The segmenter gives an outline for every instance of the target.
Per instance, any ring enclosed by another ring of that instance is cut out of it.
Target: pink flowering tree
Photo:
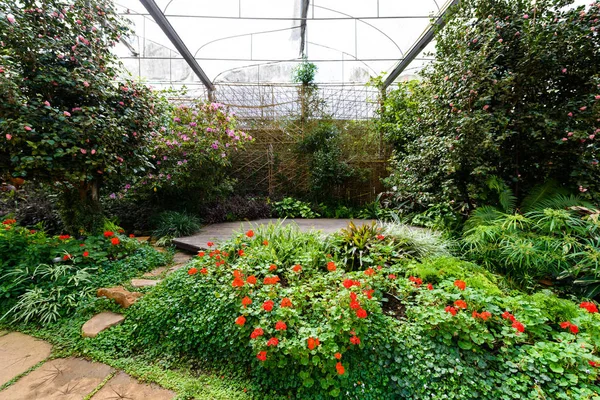
[[[453,11],[446,26],[437,36],[436,61],[423,71],[421,80],[403,84],[388,95],[382,115],[382,128],[395,147],[394,170],[389,182],[402,198],[424,208],[436,203],[451,204],[453,208],[464,211],[497,198],[486,185],[490,175],[499,176],[521,200],[532,187],[551,178],[570,190],[581,192],[596,199],[600,185],[599,149],[600,127],[600,3],[574,8],[572,0],[463,0]]]
[[[191,197],[191,200],[197,202],[211,196],[222,194],[232,183],[228,168],[231,164],[230,159],[234,153],[243,150],[246,144],[252,140],[251,136],[238,129],[238,123],[234,115],[228,112],[222,104],[198,102],[186,105],[172,106],[171,116],[169,121],[158,129],[158,133],[153,135],[151,163],[152,168],[134,182],[129,182],[122,186],[119,195],[129,195],[153,193],[157,197],[172,206],[174,201],[183,197]]]
[[[63,221],[72,233],[82,230],[94,230],[103,220],[98,198],[100,190],[106,183],[136,174],[143,174],[151,165],[149,161],[151,134],[157,125],[163,101],[147,87],[128,80],[118,80],[122,70],[111,50],[120,37],[129,33],[127,23],[118,16],[111,0],[55,0],[43,3],[27,0],[18,2],[0,2],[0,129],[0,167],[2,172],[12,176],[54,185],[61,192]]]

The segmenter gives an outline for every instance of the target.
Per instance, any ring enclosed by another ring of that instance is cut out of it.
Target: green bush
[[[159,238],[173,238],[192,235],[201,229],[201,224],[199,218],[193,215],[184,212],[166,211],[157,216],[156,225],[157,226],[152,235]]]
[[[320,215],[312,210],[311,204],[306,202],[289,197],[287,197],[282,200],[278,202],[273,203],[272,209],[275,215],[280,218],[318,218]]]
[[[185,269],[177,271],[132,307],[127,323],[138,348],[155,355],[187,356],[207,362],[230,362],[249,372],[266,393],[275,392],[297,398],[317,399],[341,396],[360,399],[428,399],[440,392],[453,399],[556,398],[592,399],[600,394],[597,383],[600,318],[593,303],[575,304],[546,292],[531,296],[499,286],[497,277],[475,265],[448,257],[419,262],[413,257],[398,257],[405,249],[405,238],[392,235],[393,229],[389,226],[379,240],[375,235],[378,257],[363,260],[363,266],[354,272],[334,251],[336,239],[323,237],[317,233],[301,233],[293,227],[272,226],[238,235],[220,247],[201,252]]]

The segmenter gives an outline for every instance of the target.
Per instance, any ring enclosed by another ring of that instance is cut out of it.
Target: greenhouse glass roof
[[[316,83],[366,83],[369,77],[392,71],[444,11],[452,1],[438,0],[224,0],[217,1],[199,0],[116,0],[119,10],[131,20],[136,34],[116,50],[131,73],[153,84],[202,84],[200,77],[192,69],[159,23],[148,11],[147,3],[154,4],[175,32],[211,83],[289,83],[295,66],[305,57],[318,66]],[[432,59],[433,42],[419,52],[403,71],[403,75],[412,75]]]

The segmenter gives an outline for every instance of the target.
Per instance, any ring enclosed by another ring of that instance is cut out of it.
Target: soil
[[[382,309],[385,315],[389,315],[399,320],[401,320],[405,318],[406,307],[394,294],[386,293],[386,297],[388,301],[382,302]]]

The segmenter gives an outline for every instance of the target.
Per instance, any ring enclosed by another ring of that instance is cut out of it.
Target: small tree
[[[148,87],[126,80],[116,83],[122,71],[111,49],[122,36],[129,33],[127,25],[117,14],[110,0],[64,0],[40,1],[25,0],[17,2],[1,2],[0,8],[0,167],[12,176],[33,179],[55,185],[62,194],[62,216],[69,231],[92,230],[103,221],[98,197],[101,185],[109,180],[143,172],[148,165],[148,144],[157,121],[159,100]]]
[[[510,186],[521,200],[534,185],[552,178],[566,187],[595,195],[600,187],[600,171],[598,165],[598,141],[600,108],[600,38],[597,31],[600,27],[600,3],[574,9],[570,0],[463,0],[456,6],[437,38],[436,61],[423,71],[421,81],[406,83],[388,95],[382,117],[383,129],[395,146],[394,172],[388,183],[396,187],[401,196],[425,207],[434,202],[450,202],[467,210],[486,200],[488,176],[497,175]]]

